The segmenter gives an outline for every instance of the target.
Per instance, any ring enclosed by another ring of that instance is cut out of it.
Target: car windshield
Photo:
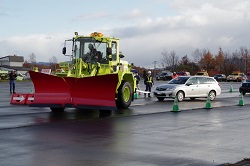
[[[185,84],[186,82],[189,78],[190,77],[178,77],[173,79],[167,84]]]
[[[196,73],[196,75],[204,75],[204,73]]]
[[[170,73],[164,72],[165,73],[161,73],[160,76],[172,75]]]

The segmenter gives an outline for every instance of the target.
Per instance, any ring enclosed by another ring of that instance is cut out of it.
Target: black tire
[[[163,101],[165,99],[162,97],[157,97],[158,101]]]
[[[118,93],[116,103],[117,108],[128,108],[131,104],[132,99],[133,95],[132,97],[133,94],[131,84],[128,82],[123,80],[121,83],[120,87],[118,89]],[[124,95],[126,95],[127,98],[124,98]],[[125,93],[127,92],[127,96]]]
[[[213,90],[212,89],[209,93],[210,101],[213,101],[216,97],[216,92]]]
[[[176,95],[177,95],[177,100],[180,102],[184,100],[185,96],[185,95],[183,91],[178,91]]]
[[[63,112],[65,108],[66,107],[50,107],[51,111],[54,112]]]

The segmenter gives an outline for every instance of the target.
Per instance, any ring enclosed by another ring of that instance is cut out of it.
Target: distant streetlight
[[[155,76],[156,72],[155,74],[156,70],[155,72],[156,68],[157,61],[152,62],[154,63],[154,69],[153,76]]]

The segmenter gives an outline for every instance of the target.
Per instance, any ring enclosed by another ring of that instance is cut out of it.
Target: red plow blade
[[[30,71],[30,76],[33,82],[35,90],[34,100],[30,106],[43,107],[74,107],[79,108],[102,109],[116,109],[115,96],[116,92],[116,88],[118,81],[118,74],[112,74],[100,76],[88,77],[83,78],[65,77],[59,77],[51,75]]]

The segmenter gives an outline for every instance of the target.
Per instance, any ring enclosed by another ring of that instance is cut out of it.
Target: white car
[[[162,84],[156,87],[153,93],[156,98],[160,101],[162,101],[166,98],[175,98],[176,95],[178,101],[183,101],[185,97],[186,98],[191,98],[189,99],[194,100],[196,98],[205,98],[209,96],[211,101],[215,99],[217,95],[221,94],[221,90],[220,85],[213,77],[201,76],[180,76],[174,79],[165,84]]]

